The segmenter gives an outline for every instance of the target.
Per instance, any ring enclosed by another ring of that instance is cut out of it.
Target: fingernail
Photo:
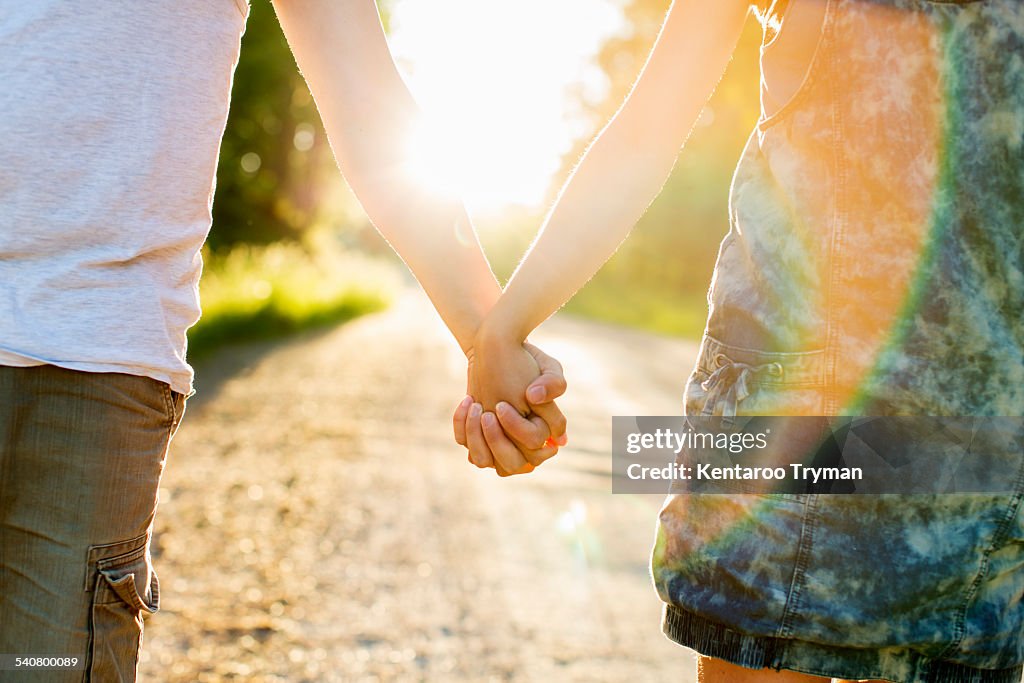
[[[568,442],[568,439],[567,434],[563,434],[555,441],[557,442],[559,446],[566,446]]]
[[[472,418],[477,418],[481,416],[482,410],[482,405],[478,403],[473,403],[470,409],[469,416]]]
[[[482,422],[484,426],[488,427],[492,427],[495,423],[496,419],[493,413],[489,412],[485,412],[482,417]]]
[[[473,400],[472,396],[466,395],[462,400],[459,405],[459,409],[465,409],[469,407]]]
[[[512,409],[509,403],[503,402],[498,402],[496,405],[496,412],[506,412]]]
[[[545,391],[543,387],[539,386],[535,386],[529,388],[527,392],[527,397],[529,401],[536,403],[542,401],[545,397]]]

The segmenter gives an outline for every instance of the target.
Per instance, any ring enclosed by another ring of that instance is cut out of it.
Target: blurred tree
[[[312,221],[315,208],[315,181],[322,166],[321,159],[325,138],[316,110],[305,84],[296,67],[269,0],[253,0],[234,80],[231,107],[221,149],[213,214],[213,225],[207,244],[218,251],[239,242],[265,243],[298,237]]]
[[[342,181],[333,161],[318,113],[304,80],[298,70],[269,0],[252,0],[238,65],[234,75],[231,107],[221,147],[213,214],[213,225],[208,241],[211,250],[222,250],[240,242],[261,243],[296,239],[318,222],[325,195],[339,196],[335,189]],[[380,3],[383,20],[387,23],[387,0]]]

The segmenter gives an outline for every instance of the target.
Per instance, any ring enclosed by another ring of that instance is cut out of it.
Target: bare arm
[[[675,162],[679,151],[730,59],[748,14],[749,0],[677,0],[670,9],[658,39],[635,86],[615,116],[591,145],[562,191],[540,235],[515,274],[483,330],[520,340],[568,300],[609,258],[660,191]]]
[[[393,61],[374,0],[273,0],[277,14],[297,63],[309,86],[323,120],[337,162],[370,219],[413,272],[464,351],[468,350],[479,323],[500,295],[500,288],[483,254],[470,221],[460,201],[431,194],[409,173],[409,141],[420,112]]]
[[[274,0],[275,9],[289,44],[318,106],[337,162],[374,225],[404,259],[472,363],[472,341],[483,318],[502,292],[483,254],[461,201],[439,197],[423,188],[410,173],[410,136],[418,123],[419,111],[393,61],[374,0]],[[538,462],[552,455],[558,448],[542,444],[549,434],[557,439],[564,435],[565,419],[552,401],[565,390],[560,366],[536,349],[533,356],[521,346],[518,361],[524,377],[546,393],[532,408],[543,419],[528,421],[515,415],[505,422],[504,428],[515,443],[502,450],[507,473],[530,471],[527,459]],[[489,453],[475,460],[482,467],[497,464]],[[521,407],[527,404],[522,390],[513,400]]]
[[[660,35],[635,86],[615,116],[591,145],[562,191],[537,240],[473,340],[476,357],[471,380],[475,396],[486,408],[523,392],[523,373],[508,370],[516,367],[521,345],[527,334],[565,303],[608,259],[659,192],[673,166],[679,150],[726,67],[740,35],[750,7],[749,0],[676,0],[668,13]]]

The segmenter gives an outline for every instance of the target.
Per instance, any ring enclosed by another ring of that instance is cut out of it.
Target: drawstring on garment
[[[705,380],[701,383],[701,387],[708,393],[701,416],[714,416],[721,402],[721,417],[736,417],[738,404],[750,395],[748,381],[752,374],[765,373],[778,377],[782,375],[782,365],[776,362],[754,365],[733,361],[723,354],[719,354],[715,358],[717,369]]]

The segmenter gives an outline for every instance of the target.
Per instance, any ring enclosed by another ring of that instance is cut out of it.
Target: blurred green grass
[[[637,285],[626,287],[610,278],[604,279],[599,275],[581,290],[566,305],[563,310],[568,314],[636,328],[662,334],[698,340],[703,334],[707,315],[706,301],[703,297],[681,296],[664,288],[648,287]]]
[[[317,243],[276,243],[264,246],[238,244],[228,252],[204,253],[204,271],[200,284],[202,318],[188,333],[188,358],[195,360],[226,344],[243,341],[272,339],[307,329],[340,323],[386,307],[396,290],[398,280],[393,265],[348,252],[326,240]]]

